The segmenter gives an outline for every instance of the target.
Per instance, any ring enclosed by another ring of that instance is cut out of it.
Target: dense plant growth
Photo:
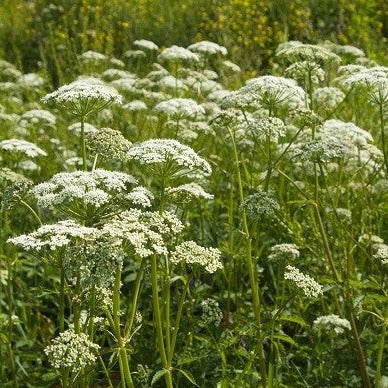
[[[0,240],[0,380],[3,387],[150,387],[359,387],[387,387],[386,355],[388,235],[388,146],[387,134],[388,68],[377,64],[356,47],[326,42],[316,46],[292,40],[277,46],[273,73],[240,82],[240,66],[227,59],[227,48],[207,41],[161,49],[153,41],[136,39],[120,58],[91,50],[75,56],[80,76],[68,72],[69,82],[54,88],[46,72],[25,74],[4,59],[0,63],[0,183],[1,187]]]

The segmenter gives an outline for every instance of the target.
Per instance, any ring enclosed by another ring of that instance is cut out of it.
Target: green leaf
[[[193,385],[198,386],[197,383],[196,383],[194,378],[190,372],[180,369],[178,369],[180,373],[182,373]]]
[[[281,315],[280,318],[280,320],[285,321],[296,323],[302,326],[306,326],[306,322],[301,318],[296,316],[285,315]]]
[[[297,344],[296,343],[292,338],[286,335],[273,335],[273,338],[275,338],[281,341],[283,341],[293,345]]]
[[[168,372],[168,370],[163,368],[163,369],[160,370],[156,372],[152,379],[151,384],[152,386],[155,383],[163,376]]]

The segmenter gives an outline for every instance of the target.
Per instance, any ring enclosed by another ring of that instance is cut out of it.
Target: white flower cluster
[[[352,59],[361,58],[365,57],[365,53],[360,49],[356,47],[349,45],[343,45],[335,44],[331,42],[325,42],[323,46],[329,49],[336,54],[342,56],[347,57],[351,57]]]
[[[346,319],[340,318],[338,315],[332,314],[331,315],[321,316],[314,320],[313,326],[315,330],[316,329],[321,328],[327,331],[331,330],[332,329],[334,330],[336,334],[341,334],[343,333],[345,329],[350,331],[351,327],[350,322]]]
[[[52,251],[67,246],[74,240],[84,240],[93,239],[98,232],[96,228],[85,227],[72,220],[64,220],[55,224],[43,225],[33,232],[29,234],[25,234],[12,238],[8,239],[8,242],[21,247],[27,251],[32,250],[39,251],[42,249],[47,248]]]
[[[158,60],[160,61],[175,62],[185,62],[183,61],[192,62],[199,62],[199,56],[191,51],[182,47],[174,45],[173,46],[166,48],[158,55]]]
[[[39,88],[45,85],[46,81],[44,78],[35,73],[27,73],[29,74],[24,74],[19,78],[17,82],[21,87],[34,89]]]
[[[122,106],[123,111],[132,112],[144,111],[148,109],[148,108],[145,102],[140,100],[134,100]]]
[[[167,167],[171,177],[178,174],[178,173],[183,174],[186,172],[197,172],[205,176],[211,174],[211,168],[208,162],[199,156],[194,150],[187,146],[182,144],[175,140],[171,139],[151,139],[141,143],[133,144],[129,150],[127,156],[129,160],[135,160],[144,165],[158,165],[162,164],[161,169],[165,174]]]
[[[300,254],[298,246],[294,244],[290,243],[281,243],[283,244],[278,244],[271,247],[270,250],[270,254],[268,257],[269,260],[283,260],[285,259],[293,261],[299,258]]]
[[[363,244],[370,245],[379,244],[383,244],[384,242],[384,240],[380,237],[376,235],[368,234],[362,234],[357,241]]]
[[[140,40],[136,40],[132,43],[141,50],[156,51],[160,48],[155,43],[149,40],[141,39]]]
[[[382,264],[388,264],[388,245],[387,245],[383,243],[379,243],[381,244],[376,244],[374,245],[375,251],[374,255],[373,253],[373,258],[377,260],[380,260]]]
[[[124,57],[130,59],[139,59],[146,58],[147,56],[147,54],[142,50],[128,50],[124,53]]]
[[[170,100],[160,102],[154,107],[154,111],[158,113],[162,113],[171,116],[175,116],[179,118],[186,117],[188,118],[197,116],[198,115],[205,115],[205,110],[192,99],[180,98],[168,99]]]
[[[208,326],[213,326],[218,327],[220,324],[223,316],[222,311],[219,306],[219,303],[215,300],[211,298],[207,298],[201,302],[201,307],[202,311],[201,318],[202,324],[207,327]]]
[[[307,297],[317,297],[323,294],[322,286],[317,283],[313,278],[308,275],[304,274],[296,268],[290,265],[286,265],[286,271],[284,274],[284,279],[292,281],[296,287],[300,288]]]
[[[87,148],[94,154],[99,154],[102,158],[110,160],[111,159],[115,159],[123,161],[126,159],[126,155],[131,145],[131,144],[119,131],[109,128],[102,128],[95,131],[88,133],[86,139],[87,143]]]
[[[368,142],[373,142],[373,138],[370,133],[360,128],[351,122],[347,122],[347,123],[337,119],[332,119],[324,122],[323,128],[325,135],[337,137],[340,142],[341,139],[343,144],[348,144],[350,148],[357,147],[361,147],[365,146]]]
[[[166,75],[157,81],[156,84],[158,86],[162,89],[171,89],[174,91],[180,90],[183,91],[187,91],[188,87],[184,84],[184,82],[171,75]]]
[[[270,217],[274,216],[280,208],[280,206],[271,193],[266,192],[262,189],[258,189],[254,194],[250,195],[242,202],[240,206],[240,210],[244,209],[246,211],[248,218],[253,221],[257,221]]]
[[[315,106],[318,111],[329,112],[336,108],[345,98],[345,94],[339,89],[335,87],[321,87],[323,88],[318,88],[314,90],[312,96]]]
[[[24,127],[28,127],[30,125],[37,125],[35,124],[46,125],[51,127],[55,126],[56,122],[56,118],[53,114],[46,110],[40,109],[32,109],[22,114],[19,121],[19,124]]]
[[[90,50],[85,52],[80,55],[78,55],[78,59],[81,63],[86,64],[91,64],[95,65],[100,63],[104,63],[108,61],[108,60],[107,56],[98,52],[92,51]]]
[[[136,75],[125,70],[122,70],[114,68],[109,68],[102,73],[102,77],[104,80],[111,81],[119,79],[128,78],[136,79]]]
[[[300,42],[295,42],[295,44],[289,46],[278,51],[277,50],[276,56],[281,60],[287,63],[293,63],[302,61],[306,61],[315,62],[321,65],[335,64],[339,64],[341,61],[340,57],[329,50],[321,46],[308,44],[304,44]]]
[[[387,87],[388,67],[380,66],[369,68],[364,67],[353,69],[359,71],[355,71],[348,77],[343,81],[344,86],[349,87],[369,87],[371,88],[381,86],[381,85]]]
[[[222,66],[224,69],[225,70],[231,73],[232,73],[236,74],[241,72],[241,68],[236,64],[228,60],[226,60],[222,62]]]
[[[185,263],[188,265],[198,265],[204,268],[208,273],[213,273],[219,269],[223,268],[221,261],[221,252],[216,248],[208,248],[200,246],[193,241],[186,241],[175,247],[175,251],[172,252],[170,258],[171,262],[175,264],[181,263]]]
[[[317,85],[322,82],[325,78],[325,72],[317,63],[308,61],[303,61],[299,62],[296,62],[286,68],[284,73],[286,77],[292,78],[299,82],[299,84],[311,86],[313,85]]]
[[[81,122],[77,122],[78,123],[71,124],[67,129],[71,132],[75,132],[73,133],[80,134],[81,132]],[[98,131],[97,130],[97,128],[91,124],[87,123],[84,123],[84,132],[85,134]]]
[[[207,98],[211,101],[213,101],[217,103],[221,103],[223,99],[231,94],[232,92],[228,90],[221,89],[219,90],[215,90],[208,94]]]
[[[245,97],[252,101],[257,101],[266,108],[271,108],[279,106],[285,107],[289,109],[306,106],[306,98],[304,90],[298,86],[295,80],[287,78],[268,75],[251,79],[247,81],[246,85],[238,90],[238,95],[246,95]]]
[[[203,188],[203,187],[196,183],[192,182],[192,183],[185,184],[175,187],[170,187],[166,188],[166,195],[173,198],[180,199],[184,201],[190,201],[196,198],[199,199],[203,199],[210,200],[215,197],[211,194],[207,193]]]
[[[101,81],[95,78],[86,78],[78,80],[66,85],[62,86],[58,89],[42,98],[43,103],[48,103],[52,102],[59,105],[67,108],[71,114],[83,117],[92,112],[98,112],[109,104],[111,103],[122,104],[122,98],[115,89],[107,86]]]
[[[68,369],[73,373],[77,373],[83,368],[94,363],[96,360],[96,354],[100,348],[100,346],[90,341],[89,340],[87,335],[83,333],[76,334],[73,330],[69,329],[59,334],[60,335],[51,341],[51,345],[47,346],[44,350],[49,359],[50,364],[56,369]]]
[[[129,94],[133,93],[134,89],[135,89],[136,79],[127,77],[125,78],[121,78],[113,80],[110,84],[112,86],[119,91],[124,94]]]
[[[225,57],[228,53],[227,49],[223,46],[221,46],[214,42],[206,41],[201,41],[188,46],[188,49],[194,52],[199,53],[205,55],[215,55],[219,54]]]
[[[104,225],[103,232],[120,239],[126,244],[132,247],[136,255],[142,258],[148,257],[154,254],[164,255],[168,253],[164,238],[170,238],[178,234],[182,231],[183,227],[182,223],[171,213],[167,212],[160,214],[157,212],[143,212],[137,209],[132,209],[123,212]]]
[[[24,154],[31,158],[35,158],[41,156],[47,156],[47,153],[33,143],[20,139],[8,139],[0,142],[0,149],[6,152]]]
[[[286,133],[286,127],[283,121],[276,117],[261,117],[257,118],[252,115],[246,115],[247,119],[239,122],[237,128],[245,133],[250,135],[257,140],[261,141],[265,141],[268,137],[271,141],[276,142],[278,141],[279,137],[284,137]]]
[[[116,194],[127,191],[128,185],[135,185],[138,181],[132,176],[126,173],[98,169],[88,172],[84,171],[64,172],[56,174],[48,181],[37,185],[32,189],[32,193],[36,198],[39,206],[44,208],[60,204],[70,203],[77,200],[80,200],[97,208],[111,201]]]
[[[88,243],[83,245],[81,250],[76,246],[70,248],[66,255],[64,262],[64,266],[66,270],[67,279],[74,279],[80,274],[81,287],[84,291],[91,286],[103,287],[110,288],[114,281],[114,275],[117,268],[122,268],[124,256],[124,253],[121,247],[121,240],[100,233],[100,235],[93,236],[96,237]]]
[[[151,207],[154,196],[149,190],[144,187],[140,186],[138,186],[133,189],[126,197],[132,204],[145,208],[147,207]]]

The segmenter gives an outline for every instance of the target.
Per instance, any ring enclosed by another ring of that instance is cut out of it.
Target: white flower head
[[[157,212],[146,212],[136,209],[131,209],[116,216],[103,226],[103,231],[113,237],[118,238],[133,249],[134,253],[141,258],[145,258],[154,254],[161,255],[167,254],[167,249],[165,240],[178,234],[182,231],[183,227],[182,223],[171,213],[165,212],[161,214]]]
[[[23,154],[31,158],[35,158],[41,156],[47,156],[47,153],[39,147],[33,143],[20,139],[8,139],[0,142],[0,150],[11,153],[19,154]]]
[[[128,199],[135,205],[145,208],[150,207],[152,206],[152,202],[154,199],[154,195],[149,190],[144,187],[140,186],[138,186],[133,189],[129,194],[128,192],[127,199]]]
[[[211,168],[208,162],[202,158],[191,148],[172,139],[152,139],[139,143],[133,144],[130,148],[126,157],[130,160],[134,160],[138,162],[142,165],[150,167],[154,172],[164,176],[176,177],[187,174],[188,176],[195,175],[208,176],[211,172]]]
[[[102,128],[95,131],[91,132],[87,134],[86,138],[87,144],[88,149],[94,154],[99,154],[102,158],[106,159],[110,159],[125,160],[127,152],[131,145],[131,142],[124,138],[120,131],[115,130],[110,128]]]
[[[90,341],[89,340],[87,335],[83,333],[76,334],[71,328],[59,334],[60,335],[51,341],[51,345],[47,346],[44,351],[48,357],[51,365],[56,369],[69,369],[72,373],[77,373],[83,368],[94,363],[97,359],[96,354],[100,348],[100,346]]]
[[[170,257],[170,261],[175,264],[184,263],[190,266],[194,265],[198,265],[204,268],[207,272],[212,273],[216,272],[218,269],[222,269],[223,267],[221,260],[221,252],[216,248],[208,248],[200,246],[193,241],[186,241],[175,247],[177,248],[172,252]]]
[[[192,183],[185,184],[175,187],[170,187],[166,188],[166,195],[170,197],[182,200],[185,202],[188,202],[194,199],[201,199],[210,200],[215,197],[211,194],[207,193],[203,188],[203,187],[196,183],[192,182]]]
[[[66,204],[70,205],[78,201],[80,201],[95,208],[98,208],[114,200],[117,195],[126,191],[128,187],[137,183],[136,179],[132,176],[126,173],[97,169],[89,172],[85,171],[63,172],[54,175],[49,181],[36,185],[31,191],[36,198],[39,206],[43,208]]]
[[[140,100],[134,100],[122,106],[122,108],[124,111],[131,112],[135,112],[146,111],[148,108],[145,102]]]
[[[56,123],[56,117],[50,112],[46,110],[40,109],[32,109],[22,114],[19,120],[19,124],[24,127],[28,127],[38,125],[45,125],[50,127],[54,127]]]
[[[298,86],[295,80],[287,78],[268,75],[255,78],[247,81],[246,85],[238,90],[238,94],[242,95],[251,100],[252,102],[257,101],[266,108],[271,108],[279,106],[291,109],[305,106],[306,96],[304,90]]]
[[[73,132],[79,135],[80,133],[81,135],[81,122],[77,122],[75,123],[70,125],[67,129],[71,132]],[[91,124],[85,122],[84,125],[84,133],[86,134],[90,133],[98,131],[97,130],[97,128]]]
[[[214,42],[206,41],[201,41],[188,46],[189,50],[206,56],[217,55],[226,56],[228,53],[227,49],[223,46],[221,46]]]
[[[346,319],[341,318],[337,315],[333,314],[331,315],[321,316],[314,320],[313,327],[316,331],[319,327],[326,331],[334,330],[336,334],[342,334],[345,330],[350,330],[351,328],[350,322]]]
[[[340,57],[329,50],[321,46],[308,44],[304,44],[299,42],[299,44],[291,45],[276,52],[276,56],[281,60],[287,63],[292,63],[296,62],[305,61],[315,62],[323,66],[327,65],[332,64],[338,65],[341,61]]]
[[[48,249],[52,251],[60,248],[65,247],[78,240],[84,241],[89,239],[93,239],[98,233],[98,229],[83,226],[72,220],[63,220],[65,221],[60,221],[55,224],[51,224],[43,225],[33,232],[29,234],[25,234],[12,238],[8,239],[8,242],[21,247],[27,251],[33,250],[34,251],[39,251],[43,249]]]
[[[317,297],[323,294],[322,286],[317,283],[313,278],[308,275],[303,274],[300,270],[290,265],[286,265],[286,271],[284,274],[284,279],[289,280],[294,283],[295,286],[303,291],[304,294],[308,297]]]
[[[158,59],[159,61],[174,62],[199,62],[199,58],[197,54],[189,50],[179,46],[173,45],[173,46],[166,48],[159,54]]]
[[[139,40],[135,40],[133,43],[135,46],[142,50],[149,51],[156,51],[160,48],[155,43],[149,40],[141,39]]]
[[[293,261],[299,258],[300,254],[298,246],[294,244],[288,243],[281,243],[283,244],[278,244],[271,247],[270,250],[270,254],[268,257],[269,260],[284,260],[284,259]]]
[[[91,77],[78,80],[66,85],[62,86],[58,89],[42,98],[43,103],[48,103],[52,102],[67,109],[72,114],[79,117],[85,117],[93,112],[95,113],[103,109],[112,103],[121,104],[122,102],[122,97],[118,94],[116,90],[106,85],[102,81]]]
[[[192,118],[198,115],[205,115],[205,110],[192,99],[180,98],[168,99],[170,100],[160,102],[154,107],[154,111],[158,113],[162,113],[168,116],[172,116],[181,118],[185,117],[186,118]]]

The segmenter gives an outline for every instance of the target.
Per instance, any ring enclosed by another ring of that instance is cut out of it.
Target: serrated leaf
[[[301,318],[296,316],[285,315],[281,315],[280,318],[280,320],[285,321],[296,323],[302,326],[306,326],[306,322]]]
[[[155,373],[152,379],[151,384],[152,386],[155,383],[163,376],[168,372],[168,370],[163,368],[163,369],[160,370]]]
[[[353,306],[354,308],[358,306],[363,300],[366,297],[363,295],[359,295],[361,296],[356,297],[353,302]]]
[[[196,383],[194,378],[190,372],[180,369],[178,369],[180,373],[182,373],[193,385],[198,386],[197,383]]]
[[[295,345],[296,343],[292,338],[286,335],[281,335],[277,334],[272,336],[274,337],[272,338],[275,338],[281,341],[286,342],[292,345]]]

